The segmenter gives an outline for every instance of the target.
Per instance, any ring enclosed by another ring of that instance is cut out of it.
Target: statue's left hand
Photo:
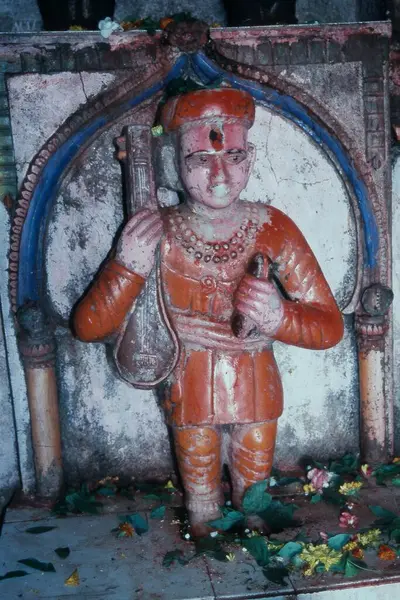
[[[235,296],[235,307],[237,311],[251,319],[260,331],[268,336],[272,336],[278,329],[282,321],[284,314],[284,306],[282,297],[272,282],[267,279],[260,279],[248,274],[242,279]]]

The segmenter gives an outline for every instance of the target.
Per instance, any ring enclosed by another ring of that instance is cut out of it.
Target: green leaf
[[[42,572],[56,572],[56,571],[53,564],[51,563],[45,563],[33,558],[29,558],[27,559],[23,559],[18,561],[18,563],[20,563],[31,568],[38,570]]]
[[[150,513],[150,517],[154,519],[163,519],[165,515],[166,509],[165,505],[162,505],[157,508],[156,508]]]
[[[374,515],[380,518],[391,520],[395,519],[398,516],[392,512],[385,509],[377,505],[373,506],[369,504],[369,508]]]
[[[160,500],[161,496],[161,494],[150,493],[143,496],[144,499],[149,500]]]
[[[340,506],[346,504],[346,499],[343,494],[341,494],[335,489],[329,487],[323,489],[323,499],[328,502],[332,504]]]
[[[28,572],[21,570],[16,570],[14,571],[10,571],[5,574],[6,575],[0,576],[0,581],[2,580],[14,578],[19,577],[21,577],[29,574]]]
[[[294,556],[302,551],[302,546],[300,543],[296,543],[296,542],[291,541],[287,543],[279,550],[278,555],[282,558],[289,560]]]
[[[221,562],[227,562],[226,553],[222,548],[220,543],[217,539],[209,537],[195,539],[195,544],[196,552],[193,558],[197,557],[201,555],[206,555],[217,560]]]
[[[395,529],[390,532],[390,539],[394,541],[398,544],[400,543],[400,529]]]
[[[66,559],[69,555],[70,554],[70,550],[69,547],[59,547],[55,549],[56,554],[62,559]]]
[[[400,487],[400,477],[398,477],[393,479],[392,480],[391,482],[392,484],[393,485],[397,487]]]
[[[268,508],[260,513],[257,514],[267,523],[270,529],[271,533],[278,533],[286,528],[298,526],[300,521],[294,519],[293,514],[299,508],[294,504],[284,504],[277,500],[272,500]]]
[[[239,524],[243,523],[244,519],[244,515],[239,511],[235,511],[233,510],[226,513],[224,517],[209,522],[206,524],[215,529],[226,531]]]
[[[360,570],[364,570],[364,569],[368,570],[368,566],[365,562],[358,559],[352,557],[352,558],[348,557],[346,561],[345,569],[344,573],[346,577],[351,577],[357,575]]]
[[[133,527],[135,531],[139,536],[147,532],[149,528],[147,521],[138,513],[134,513],[130,515],[120,516],[119,519],[122,522],[126,522],[130,523]]]
[[[177,562],[182,565],[186,565],[189,561],[185,558],[182,550],[176,549],[177,550],[173,550],[166,553],[163,559],[162,566],[166,568],[170,567],[170,566],[176,562]]]
[[[271,503],[272,497],[266,491],[268,480],[263,480],[265,481],[258,482],[249,487],[246,491],[242,503],[244,512],[248,514],[256,514],[261,512],[267,509]]]
[[[98,489],[97,489],[95,493],[98,495],[107,496],[115,496],[116,494],[116,488],[114,487],[103,487]]]
[[[26,533],[35,534],[40,534],[45,533],[49,531],[53,530],[57,528],[56,526],[35,526],[37,527],[32,527],[25,530]]]
[[[339,534],[329,538],[328,542],[328,546],[333,549],[336,550],[341,550],[342,547],[350,540],[351,536],[350,534]]]
[[[314,494],[311,498],[310,502],[312,503],[310,504],[315,504],[321,501],[322,499],[322,495],[320,494]]]
[[[241,539],[242,546],[247,549],[257,562],[259,566],[267,566],[270,560],[270,553],[267,545],[265,539],[261,536],[256,536],[254,537]]]
[[[76,511],[82,513],[99,514],[98,508],[103,506],[102,503],[95,501],[94,496],[91,496],[87,493],[84,487],[82,492],[75,492],[66,496],[65,501],[68,507],[72,511]]]
[[[349,556],[349,552],[345,552],[337,563],[334,563],[329,569],[330,572],[335,572],[344,573],[347,561]]]
[[[332,461],[329,466],[329,471],[342,475],[347,474],[352,474],[358,471],[360,463],[358,455],[347,454],[338,460]]]
[[[268,567],[263,569],[263,573],[266,578],[270,581],[279,585],[287,587],[287,582],[285,579],[289,574],[288,568],[284,567]]]

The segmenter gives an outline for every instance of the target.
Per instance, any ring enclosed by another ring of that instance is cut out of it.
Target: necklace
[[[246,214],[239,228],[231,236],[228,240],[220,241],[208,241],[203,239],[190,228],[187,219],[181,214],[177,212],[169,215],[170,230],[178,242],[185,250],[190,255],[197,261],[203,261],[208,264],[211,261],[217,264],[235,260],[254,239],[257,233],[261,228],[259,221],[259,209],[255,206],[246,206],[245,207]]]

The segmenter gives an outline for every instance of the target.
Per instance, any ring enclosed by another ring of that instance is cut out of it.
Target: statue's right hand
[[[163,224],[159,212],[146,209],[142,209],[133,215],[124,228],[118,242],[116,256],[116,260],[132,271],[146,278],[149,274],[154,263],[155,252],[163,231]]]

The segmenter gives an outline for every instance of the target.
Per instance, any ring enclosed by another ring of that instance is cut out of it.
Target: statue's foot
[[[209,535],[214,529],[206,524],[211,521],[212,521],[221,517],[220,510],[209,512],[204,511],[198,512],[188,510],[189,517],[189,521],[191,529],[191,533],[192,537],[196,538],[209,536]]]

